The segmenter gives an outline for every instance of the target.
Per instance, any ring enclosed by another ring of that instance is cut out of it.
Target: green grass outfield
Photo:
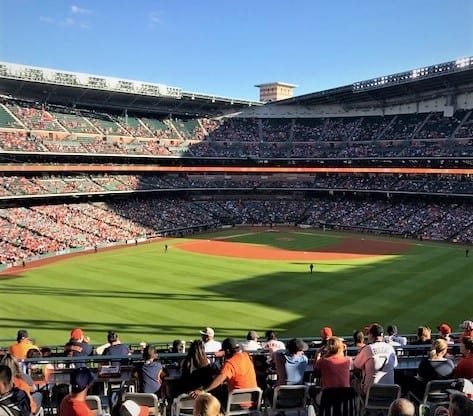
[[[191,239],[172,239],[69,258],[40,268],[18,271],[17,276],[0,279],[0,338],[14,338],[18,329],[26,328],[38,344],[60,344],[67,341],[71,328],[82,327],[95,343],[104,343],[107,330],[112,329],[119,333],[123,342],[185,340],[195,339],[203,326],[215,327],[218,340],[228,335],[243,339],[250,328],[263,334],[266,329],[276,329],[281,337],[300,336],[318,336],[321,326],[331,326],[337,335],[345,335],[374,321],[387,325],[395,322],[403,333],[413,333],[419,325],[426,324],[434,328],[445,320],[456,332],[461,321],[473,318],[473,257],[465,258],[465,247],[436,243],[411,241],[412,249],[402,254],[347,261],[317,261],[314,274],[309,273],[308,262],[286,261],[265,261],[204,255],[186,252],[173,246]],[[310,251],[335,242],[344,235],[336,233],[304,230],[299,233],[279,232],[264,232],[243,236],[240,228],[192,237],[208,239],[239,234],[229,241],[276,246],[290,250]],[[164,254],[164,244],[170,247]]]

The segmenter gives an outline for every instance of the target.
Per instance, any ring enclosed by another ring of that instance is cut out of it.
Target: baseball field
[[[456,332],[464,319],[473,319],[473,257],[466,257],[466,246],[410,240],[397,240],[379,236],[345,234],[302,229],[234,228],[223,231],[188,238],[170,239],[66,257],[9,270],[0,275],[0,338],[15,338],[18,329],[27,329],[39,345],[60,344],[67,342],[71,328],[82,327],[94,343],[104,343],[108,329],[116,330],[123,342],[189,340],[198,337],[200,328],[208,326],[215,328],[217,340],[229,336],[244,338],[248,330],[253,329],[263,334],[266,329],[275,329],[280,337],[301,336],[318,336],[321,326],[331,326],[337,335],[347,335],[373,322],[385,325],[395,323],[402,333],[413,333],[419,325],[427,325],[434,329],[442,322],[448,322]]]

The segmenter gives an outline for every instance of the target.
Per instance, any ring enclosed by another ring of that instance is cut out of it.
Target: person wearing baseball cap
[[[201,394],[215,389],[226,381],[229,392],[238,389],[254,389],[258,387],[257,382],[256,375],[253,363],[248,353],[241,350],[240,344],[233,338],[226,338],[222,343],[222,350],[225,356],[225,360],[222,368],[220,372],[210,384],[199,389],[193,390],[189,393],[194,399]]]
[[[390,384],[394,384],[394,370],[398,363],[396,352],[392,346],[384,341],[384,328],[380,325],[376,323],[369,326],[368,337],[368,345],[361,349],[354,359],[353,363],[354,367],[362,371],[362,377],[361,384],[356,385],[357,392],[365,396],[370,386],[375,383]]]
[[[78,367],[72,372],[70,377],[71,393],[64,397],[60,404],[59,415],[64,416],[95,416],[94,411],[89,408],[86,402],[86,397],[88,393],[88,390],[93,383],[95,379],[90,369],[86,367]]]
[[[454,342],[453,337],[452,339],[451,332],[452,332],[451,328],[448,324],[444,323],[443,323],[436,328],[439,330],[439,338],[443,339],[449,344],[453,344]]]
[[[262,348],[261,344],[262,343],[258,342],[258,337],[259,339],[257,332],[253,330],[250,330],[247,335],[246,339],[248,340],[240,345],[244,351],[256,351]]]
[[[64,355],[67,357],[74,357],[89,356],[93,354],[93,349],[91,345],[89,345],[89,338],[85,336],[84,331],[80,328],[76,328],[71,331],[70,335],[70,339],[68,343],[64,347]],[[74,364],[79,367],[82,366],[86,366],[85,361],[78,361]]]
[[[29,338],[27,330],[22,329],[17,331],[17,343],[13,344],[9,347],[9,351],[16,359],[20,361],[26,359],[28,350],[33,349],[39,350],[39,347],[33,344]]]
[[[292,338],[287,343],[287,351],[277,351],[273,353],[273,360],[275,364],[277,375],[277,380],[276,385],[281,385],[285,384],[292,385],[303,384],[304,380],[304,374],[308,363],[308,359],[304,352],[309,348],[302,338]]]
[[[214,340],[215,333],[214,331],[211,327],[208,327],[204,328],[200,331],[201,337],[204,343],[205,352],[208,353],[214,353],[220,351],[222,348],[222,344],[218,341]]]

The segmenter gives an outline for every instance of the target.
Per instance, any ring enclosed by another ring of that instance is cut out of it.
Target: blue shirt
[[[150,362],[145,362],[141,364],[138,368],[138,374],[140,382],[140,392],[145,393],[157,393],[161,386],[161,380],[158,380],[158,377],[162,369],[161,363],[157,361]]]
[[[292,385],[303,384],[304,380],[304,375],[308,362],[307,356],[303,354],[299,356],[290,355],[285,353],[285,352],[276,352],[277,356],[275,361],[277,374],[278,376],[277,385],[287,384],[288,385]]]

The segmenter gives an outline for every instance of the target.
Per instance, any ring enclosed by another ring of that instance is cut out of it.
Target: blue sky
[[[473,55],[473,0],[360,0],[356,1],[318,0],[227,0],[114,0],[0,0],[0,61],[166,84],[190,91],[236,98],[258,99],[258,91],[254,84],[276,81],[297,84],[296,95],[333,88],[368,79]]]

